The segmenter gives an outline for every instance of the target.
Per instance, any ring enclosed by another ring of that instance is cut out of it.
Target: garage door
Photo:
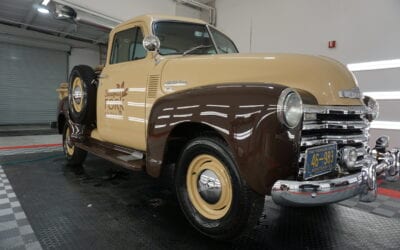
[[[60,83],[66,81],[67,77],[67,68],[68,58],[66,52],[39,48],[29,47],[4,43],[0,43],[0,125],[13,124],[27,124],[48,123],[56,120],[57,98],[56,90]]]

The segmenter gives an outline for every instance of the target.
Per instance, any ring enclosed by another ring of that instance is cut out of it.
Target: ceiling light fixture
[[[394,60],[389,60],[375,61],[359,63],[348,64],[347,66],[350,71],[361,71],[374,70],[383,69],[400,68],[400,59],[392,59]]]
[[[43,0],[42,4],[43,6],[47,6],[49,4],[50,0]]]
[[[39,12],[43,14],[49,14],[50,11],[46,8],[42,7],[39,7],[37,8],[38,12]]]

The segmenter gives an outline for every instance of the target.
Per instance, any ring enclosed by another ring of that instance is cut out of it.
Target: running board
[[[94,139],[89,139],[84,142],[77,142],[75,145],[80,148],[97,156],[112,162],[127,169],[135,171],[139,171],[143,170],[145,166],[145,162],[144,155],[142,152],[135,150],[123,147],[109,143],[102,142]]]

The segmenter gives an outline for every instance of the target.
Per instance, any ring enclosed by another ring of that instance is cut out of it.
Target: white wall
[[[200,10],[186,5],[180,4],[176,4],[176,6],[175,15],[180,16],[182,16],[187,17],[200,19],[201,17],[201,12]]]
[[[301,0],[216,0],[217,14],[217,27],[233,38],[241,52],[287,52],[324,55],[334,58],[345,64],[352,63],[400,58],[400,0],[394,0]],[[394,69],[354,72],[357,78],[362,91],[400,91],[400,68]],[[393,146],[400,146],[400,117],[397,112],[400,108],[400,96],[399,100],[381,101],[381,116],[377,120],[399,122],[399,130],[392,130],[372,129],[371,133],[373,141],[379,135],[390,134]],[[337,48],[329,50],[328,45],[329,40],[337,40]]]
[[[175,15],[187,17],[200,19],[206,22],[210,22],[210,12],[207,10],[193,7],[188,5],[176,3],[176,8]],[[215,7],[215,0],[205,0],[201,1],[197,0],[199,2],[205,4],[209,6]]]
[[[99,50],[88,49],[84,48],[72,48],[71,51],[69,58],[69,74],[74,66],[82,64],[90,66],[94,68],[100,64],[100,57]]]
[[[87,0],[83,1],[77,0],[62,0],[65,2],[74,4],[89,9],[116,19],[124,21],[143,14],[154,14],[152,13],[160,14],[175,15],[202,19],[209,22],[208,11],[202,11],[183,4],[177,4],[175,0],[119,0],[115,1],[97,0]],[[211,0],[209,1],[198,1],[212,5],[213,5],[215,0]]]
[[[400,48],[399,44],[400,36],[399,28],[400,20],[400,0],[387,0],[383,1],[373,0],[269,0],[253,0],[249,1],[235,0],[216,0],[217,14],[217,26],[231,36],[238,44],[241,51],[245,52],[249,51],[258,52],[272,51],[277,52],[292,52],[328,55],[345,63],[394,58],[400,58]],[[338,44],[336,49],[328,49],[328,40],[336,40]],[[252,28],[252,42],[250,45],[250,32]]]
[[[69,2],[89,9],[109,16],[114,18],[119,19],[124,21],[140,15],[151,13],[157,13],[173,15],[175,12],[175,2],[172,0],[117,0],[113,1],[103,0],[84,0],[86,1],[78,0],[65,0],[65,2]]]

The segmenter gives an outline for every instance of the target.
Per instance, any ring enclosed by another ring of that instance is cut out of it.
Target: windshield
[[[214,39],[214,40],[219,52],[222,53],[238,53],[238,51],[235,45],[230,38],[229,38],[217,30],[211,27],[210,26],[210,30]]]
[[[161,55],[192,54],[217,54],[217,51],[206,26],[201,24],[178,22],[158,22],[154,24],[154,33],[160,40],[161,46],[159,52]],[[231,49],[226,49],[226,43],[222,44],[218,51],[220,53],[232,53],[237,52],[236,48],[232,42],[229,42],[232,44]],[[221,36],[225,37],[222,33],[215,31]],[[231,41],[227,37],[225,40]],[[224,40],[223,38],[218,40]]]

